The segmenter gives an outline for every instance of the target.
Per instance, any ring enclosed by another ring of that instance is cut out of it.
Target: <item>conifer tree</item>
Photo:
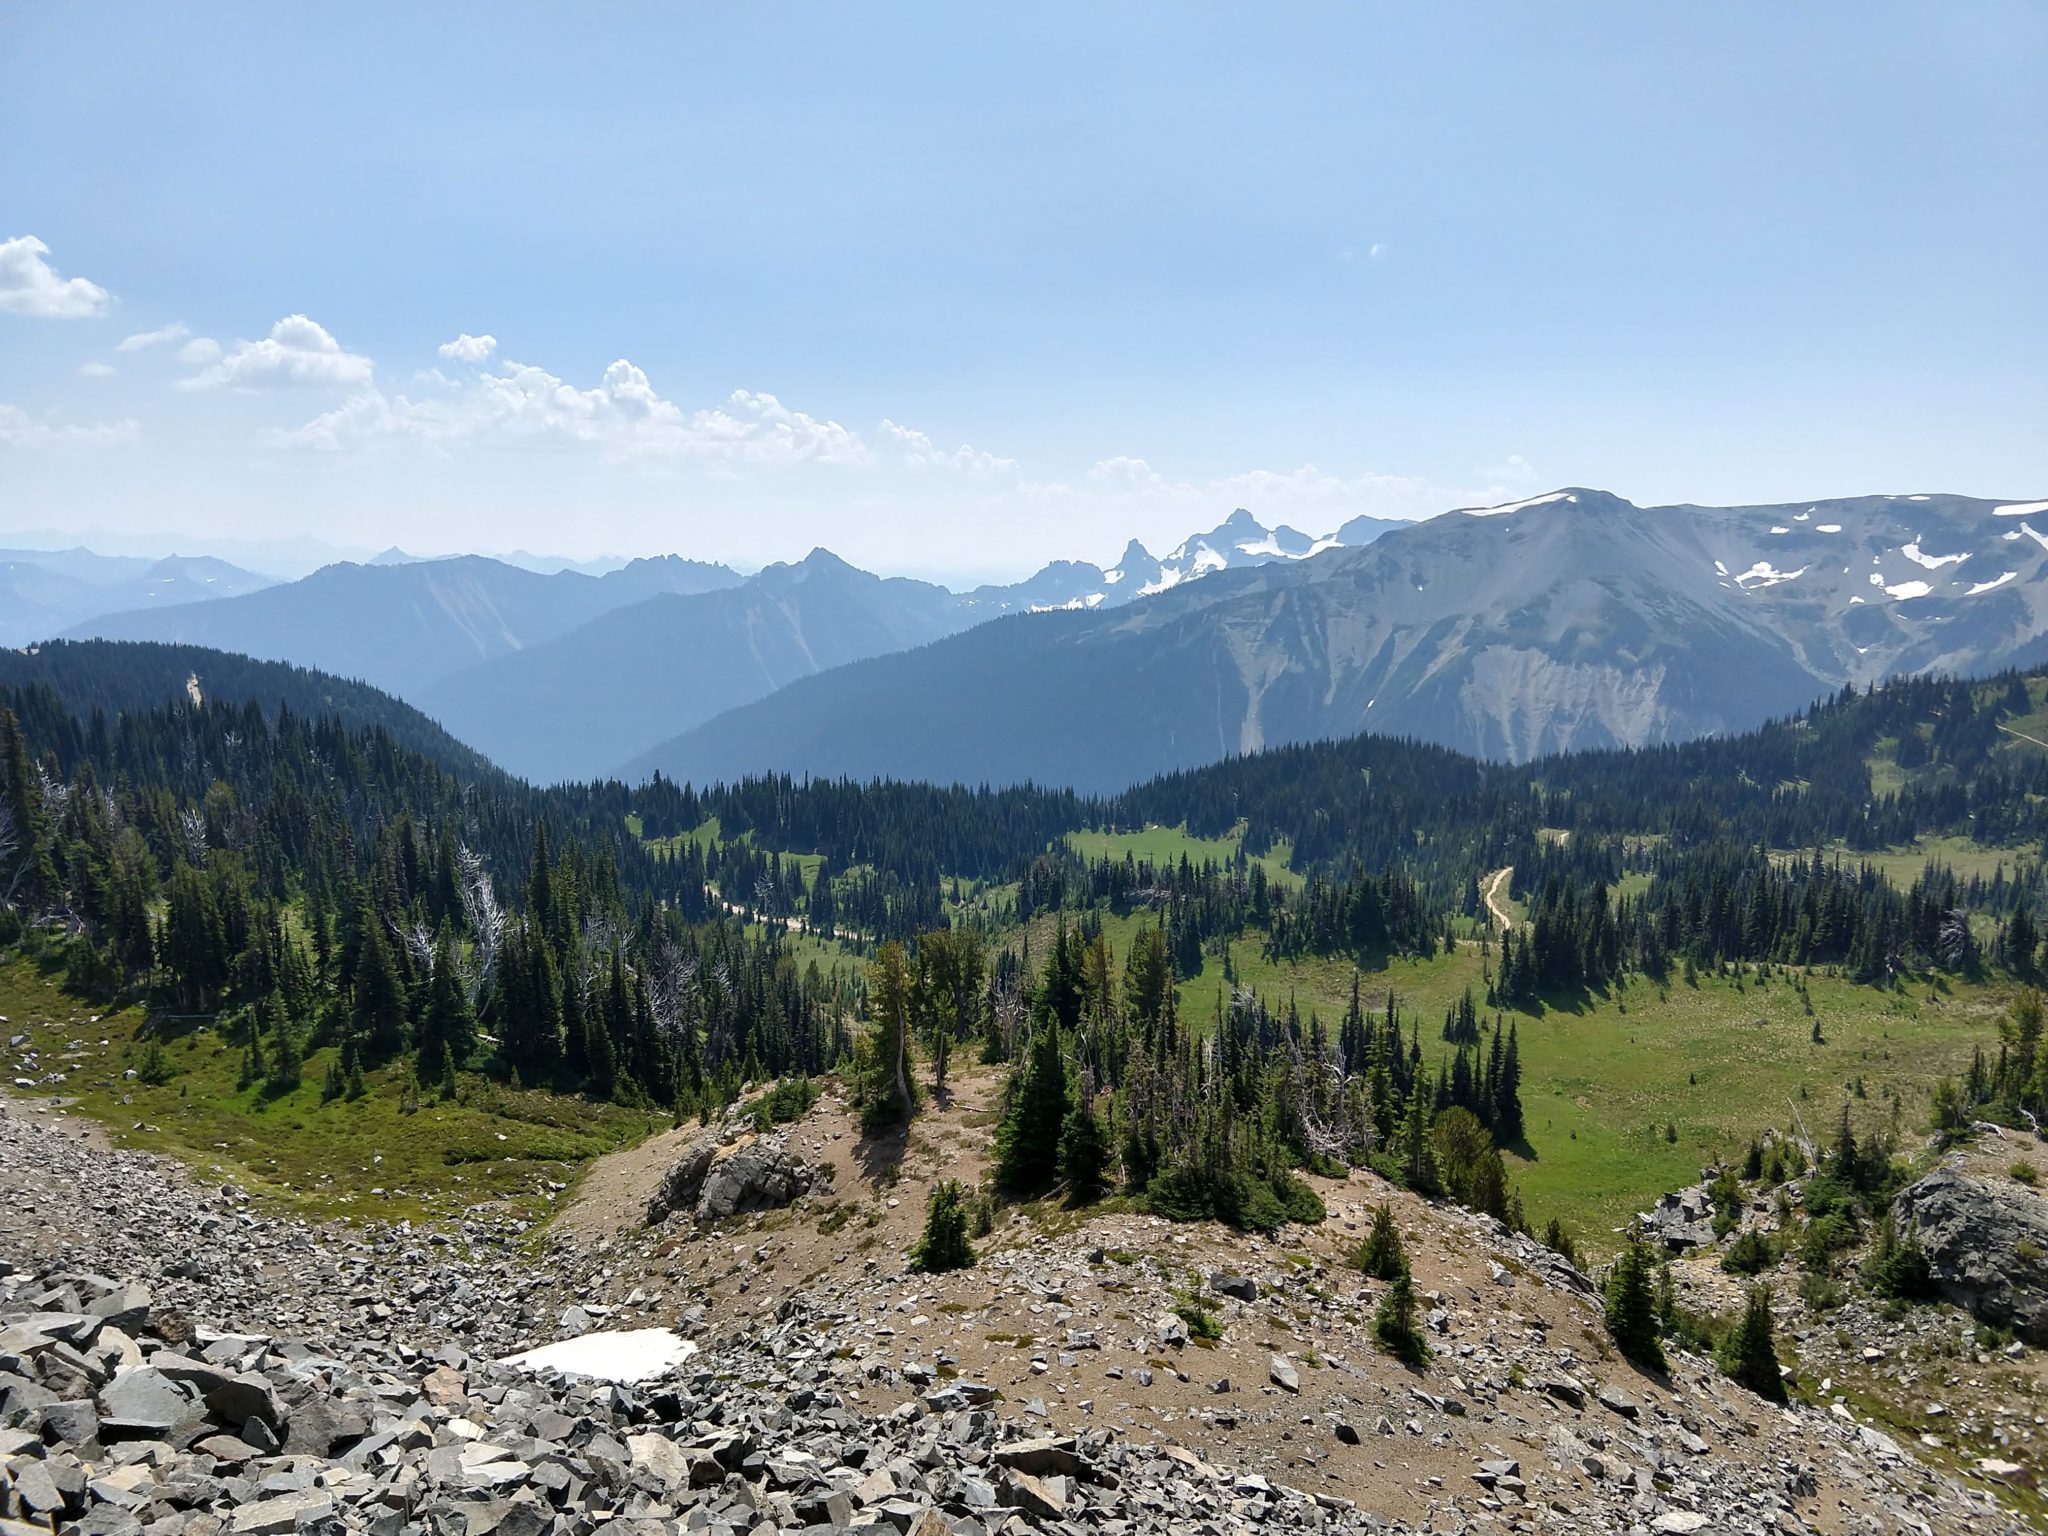
[[[1606,1284],[1604,1321],[1609,1334],[1625,1357],[1643,1367],[1660,1372],[1667,1368],[1659,1334],[1650,1252],[1637,1233],[1631,1232],[1627,1244],[1615,1261]]]
[[[370,1051],[381,1057],[403,1050],[406,1033],[406,1009],[404,985],[375,911],[365,902],[361,912],[362,936],[355,969],[355,1031]]]
[[[1719,1362],[1725,1374],[1770,1401],[1784,1402],[1786,1393],[1774,1342],[1774,1321],[1769,1286],[1758,1283],[1749,1289],[1742,1318],[1727,1332],[1719,1348]]]
[[[1074,1199],[1085,1204],[1097,1200],[1107,1191],[1110,1155],[1109,1139],[1101,1119],[1081,1094],[1076,1094],[1062,1126],[1059,1150],[1060,1174]]]
[[[432,974],[418,1032],[420,1053],[439,1061],[444,1054],[450,1071],[468,1062],[477,1045],[477,1023],[460,978],[450,935],[445,926],[436,942]]]
[[[976,1263],[976,1255],[969,1237],[969,1218],[963,1189],[958,1180],[942,1179],[934,1183],[929,1193],[926,1219],[922,1236],[911,1252],[911,1268],[922,1272],[935,1273],[971,1267]]]
[[[1410,1273],[1405,1265],[1392,1279],[1375,1312],[1373,1327],[1376,1339],[1386,1351],[1411,1366],[1420,1366],[1428,1357],[1428,1347],[1417,1324],[1417,1300]]]
[[[882,945],[869,965],[867,976],[869,1009],[877,1027],[877,1063],[886,1085],[884,1091],[896,1117],[907,1122],[916,1107],[908,1067],[912,975],[903,945],[892,940]]]
[[[1042,1001],[1034,1007],[1034,1031],[1030,1047],[1012,1077],[1008,1110],[999,1130],[997,1142],[997,1179],[1003,1189],[1031,1195],[1051,1186],[1058,1174],[1061,1135],[1068,1109],[1068,1077],[1058,1019]]]
[[[1373,1278],[1390,1281],[1408,1270],[1408,1262],[1402,1240],[1389,1205],[1382,1203],[1374,1212],[1372,1225],[1358,1255],[1358,1268]]]

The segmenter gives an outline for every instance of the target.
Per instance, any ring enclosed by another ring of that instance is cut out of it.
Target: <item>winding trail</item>
[[[2039,738],[2000,723],[1998,729],[2021,739],[2043,747],[2048,747],[2048,741]]]
[[[1515,919],[1505,900],[1504,893],[1513,873],[1513,866],[1506,866],[1489,875],[1482,889],[1484,902],[1505,935],[1515,926]]]

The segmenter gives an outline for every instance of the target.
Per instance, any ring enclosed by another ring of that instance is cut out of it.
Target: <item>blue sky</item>
[[[1735,502],[1928,489],[2038,497],[2048,477],[2048,6],[1974,4],[820,7],[7,7],[0,18],[0,527],[255,536],[303,532],[358,546],[682,553],[760,563],[825,543],[872,568],[965,576],[1023,570],[1055,554],[1110,560],[1134,534],[1160,549],[1238,506],[1319,534],[1357,511],[1409,517],[1575,483],[1647,501]]]

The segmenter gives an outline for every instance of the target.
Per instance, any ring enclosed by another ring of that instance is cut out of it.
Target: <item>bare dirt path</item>
[[[1484,901],[1504,934],[1512,929],[1515,923],[1514,916],[1505,899],[1505,891],[1514,871],[1511,865],[1496,871],[1488,877],[1482,888]]]

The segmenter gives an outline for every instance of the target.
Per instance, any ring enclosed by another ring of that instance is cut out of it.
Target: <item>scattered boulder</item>
[[[648,1224],[657,1224],[675,1213],[689,1211],[699,1223],[714,1223],[742,1213],[784,1208],[831,1174],[830,1165],[810,1165],[791,1151],[788,1134],[759,1135],[739,1132],[729,1126],[705,1134],[691,1143],[672,1165],[647,1210]]]
[[[1259,1296],[1259,1288],[1256,1281],[1247,1276],[1219,1271],[1211,1274],[1209,1278],[1209,1287],[1214,1293],[1245,1302],[1255,1302]]]
[[[1892,1211],[1901,1233],[1915,1236],[1926,1252],[1933,1276],[1945,1297],[1990,1325],[2011,1329],[2031,1345],[2048,1345],[2048,1197],[2017,1182],[1976,1177],[1951,1163],[1937,1168],[1896,1196]]]

